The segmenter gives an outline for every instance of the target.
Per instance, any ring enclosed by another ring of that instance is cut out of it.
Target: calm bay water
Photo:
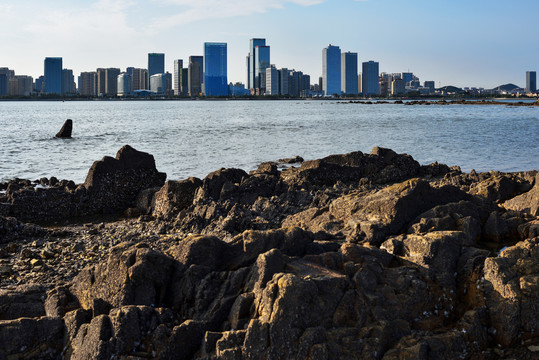
[[[539,108],[495,106],[452,105],[410,106],[388,104],[377,105],[340,104],[330,101],[90,101],[42,102],[0,102],[0,182],[17,177],[31,179],[54,176],[82,183],[92,163],[106,155],[114,156],[120,147],[126,144],[154,155],[158,169],[167,173],[169,179],[181,179],[191,176],[202,177],[221,167],[237,167],[249,171],[261,162],[298,155],[310,159],[358,150],[369,153],[373,146],[389,147],[400,153],[408,153],[423,165],[436,161],[452,165],[459,165],[464,171],[477,170],[517,171],[539,169]],[[66,118],[74,119],[73,139],[54,139]]]

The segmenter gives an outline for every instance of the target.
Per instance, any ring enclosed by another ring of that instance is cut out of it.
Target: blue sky
[[[379,60],[381,72],[413,71],[422,80],[435,80],[437,85],[475,86],[488,88],[507,83],[525,86],[525,70],[539,71],[539,42],[536,25],[539,21],[539,0],[263,0],[38,0],[0,0],[0,30],[3,35],[0,44],[0,67],[6,66],[21,74],[37,77],[43,73],[43,60],[47,55],[64,57],[64,67],[73,69],[77,75],[82,71],[91,71],[99,67],[147,67],[147,52],[165,52],[167,70],[172,71],[173,59],[187,59],[191,55],[202,55],[203,41],[228,42],[228,80],[246,82],[245,58],[251,37],[263,37],[271,47],[271,62],[278,67],[294,68],[310,75],[313,83],[322,73],[322,49],[330,43],[341,47],[342,51],[358,52],[360,61]]]

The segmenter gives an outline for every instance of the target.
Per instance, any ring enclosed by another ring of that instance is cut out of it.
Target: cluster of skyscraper
[[[173,74],[165,71],[165,53],[148,53],[148,69],[128,67],[124,73],[118,68],[99,68],[94,71],[82,72],[78,78],[78,88],[75,83],[72,69],[63,68],[62,57],[46,57],[44,63],[44,75],[33,81],[32,76],[16,75],[14,71],[7,68],[0,68],[0,96],[7,95],[26,96],[37,93],[46,94],[78,94],[88,96],[127,96],[141,94],[173,95],[180,96],[277,95],[294,97],[347,95],[382,96],[397,96],[412,92],[428,95],[435,93],[435,81],[426,81],[421,85],[418,78],[411,72],[393,73],[379,73],[379,62],[371,61],[363,62],[360,74],[358,67],[358,54],[354,52],[341,52],[340,48],[331,44],[322,50],[322,74],[318,83],[311,86],[310,76],[294,69],[278,68],[270,62],[270,47],[263,38],[250,39],[249,52],[246,59],[247,75],[247,87],[240,83],[228,85],[227,76],[227,43],[204,42],[204,56],[189,56],[189,62],[185,65],[182,59],[175,59]],[[527,71],[526,76],[526,93],[533,93],[537,91],[535,71]]]

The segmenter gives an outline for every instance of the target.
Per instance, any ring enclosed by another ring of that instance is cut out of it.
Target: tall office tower
[[[362,94],[363,93],[362,88],[362,74],[359,74],[358,77],[358,94]]]
[[[133,80],[132,78],[133,86],[133,90],[147,90],[149,89],[149,85],[147,81],[148,70],[146,69],[137,68],[133,69]]]
[[[266,46],[266,40],[259,38],[251,38],[250,41],[250,48],[248,56],[248,64],[247,68],[248,72],[247,87],[249,89],[254,89],[255,87],[256,69],[257,60],[256,57],[256,46]],[[269,49],[268,51],[268,58],[269,56]],[[268,62],[269,64],[269,57]]]
[[[29,96],[32,92],[33,78],[30,76],[22,75],[18,75],[10,78],[8,82],[8,95],[17,96]]]
[[[424,87],[429,89],[429,93],[434,93],[435,91],[435,81],[424,81]]]
[[[188,68],[182,68],[181,76],[180,81],[180,94],[183,96],[187,96],[189,92],[188,83]]]
[[[323,91],[326,96],[330,96],[335,94],[340,95],[341,91],[341,52],[339,46],[334,46],[330,44],[328,47],[324,48],[323,51],[322,61],[323,65]]]
[[[392,96],[401,95],[405,93],[405,85],[404,80],[403,80],[399,78],[395,78],[391,83],[391,94]]]
[[[127,73],[122,73],[118,75],[117,80],[117,92],[118,96],[128,96],[133,94],[133,89],[132,76]]]
[[[270,65],[270,46],[255,46],[255,57],[254,88],[259,90],[259,92],[263,92],[265,88],[265,78],[266,70]]]
[[[414,76],[413,73],[409,72],[402,72],[401,74],[401,78],[404,82],[405,86],[406,85],[411,81],[414,80]]]
[[[106,70],[105,85],[105,94],[111,96],[116,96],[118,91],[118,76],[121,72],[122,71],[118,68],[107,68]]]
[[[98,96],[102,96],[106,94],[106,69],[102,68],[98,68],[96,71],[97,77],[96,86],[97,90],[97,94]]]
[[[198,96],[202,93],[203,73],[203,56],[189,56],[188,77],[188,96]]]
[[[159,74],[164,74],[165,72],[165,54],[163,53],[149,53],[148,56],[148,79],[150,79],[152,75]]]
[[[526,74],[526,91],[529,92],[536,92],[537,88],[537,86],[536,79],[537,79],[536,75],[536,71],[527,71]]]
[[[62,57],[46,57],[44,63],[45,89],[45,94],[62,94]]]
[[[302,80],[303,74],[301,71],[297,71],[291,70],[290,72],[289,70],[288,87],[288,94],[294,97],[299,97],[301,93],[302,87]]]
[[[379,95],[379,63],[372,61],[362,63],[362,91],[363,95]]]
[[[390,91],[391,86],[388,82],[387,77],[385,78],[381,76],[379,76],[379,81],[378,79],[379,87],[379,94],[382,96],[387,96]]]
[[[44,90],[43,85],[44,87],[44,77],[43,75],[34,80],[34,91],[37,93],[42,93]],[[1,77],[1,72],[0,75]]]
[[[302,83],[300,96],[305,97],[310,93],[310,86],[311,88],[310,80],[310,76],[305,74],[302,77]]]
[[[130,75],[131,76],[133,76],[133,72],[135,68],[133,67],[127,67],[126,69],[126,73]]]
[[[289,78],[290,76],[289,71],[287,68],[283,68],[278,70],[279,72],[279,94],[282,95],[289,95]]]
[[[206,42],[204,45],[204,94],[207,96],[228,96],[227,66],[227,43],[222,43]]]
[[[173,68],[174,74],[174,95],[178,96],[181,95],[182,89],[181,90],[181,85],[183,65],[183,60],[181,59],[178,59],[174,60],[174,70]]]
[[[358,92],[358,53],[347,52],[341,54],[341,89],[342,93],[349,95],[356,95]]]
[[[97,72],[82,72],[79,78],[79,91],[80,95],[91,96],[97,96]]]
[[[0,96],[4,96],[7,95],[8,91],[8,84],[10,77],[11,79],[11,74],[9,69],[5,67],[1,68],[0,69]]]
[[[165,72],[165,79],[166,83],[165,94],[168,96],[173,94],[172,90],[173,78],[172,74],[168,72]]]
[[[73,70],[69,69],[63,69],[62,72],[62,93],[67,94],[71,94],[75,93],[74,84],[74,79]]]
[[[279,95],[279,72],[276,68],[275,66],[271,65],[270,67],[266,69],[266,95]]]
[[[161,73],[153,75],[150,78],[150,90],[154,92],[159,95],[164,95],[166,91],[166,77],[164,73]]]

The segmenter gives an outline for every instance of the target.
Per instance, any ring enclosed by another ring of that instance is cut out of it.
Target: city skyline
[[[529,45],[535,42],[533,31],[515,28],[511,23],[518,20],[519,24],[534,23],[539,9],[539,2],[524,0],[515,6],[503,1],[476,0],[472,4],[459,0],[444,5],[440,1],[354,0],[279,0],[259,1],[231,0],[223,3],[207,0],[192,2],[182,0],[152,1],[147,5],[141,1],[97,0],[86,2],[55,1],[55,7],[31,0],[22,3],[0,4],[0,11],[5,15],[0,28],[6,35],[0,55],[0,65],[16,70],[17,75],[43,76],[43,57],[63,57],[63,67],[72,69],[75,74],[100,68],[146,67],[148,52],[166,53],[165,70],[173,73],[173,59],[186,59],[193,54],[202,54],[204,42],[220,41],[228,43],[228,81],[246,83],[245,55],[249,50],[248,39],[260,37],[271,43],[271,63],[279,67],[301,70],[315,79],[322,75],[321,49],[332,43],[347,51],[357,52],[359,63],[374,60],[380,63],[380,72],[413,72],[423,79],[436,79],[436,86],[482,87],[491,88],[509,82],[525,88],[525,72],[539,69],[539,49]]]

